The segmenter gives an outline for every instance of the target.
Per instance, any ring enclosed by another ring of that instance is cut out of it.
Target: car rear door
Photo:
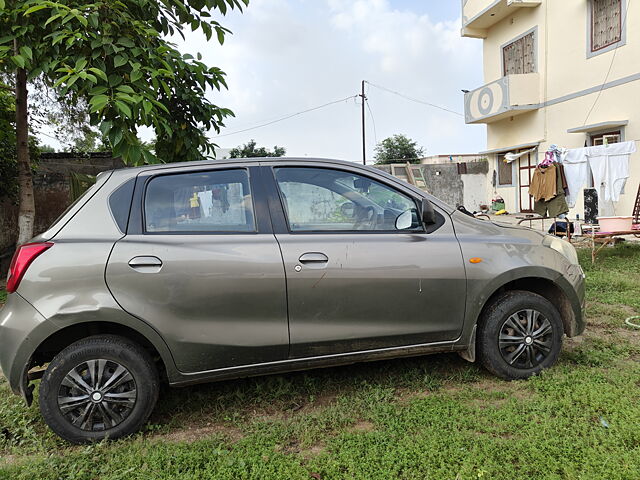
[[[106,279],[111,292],[123,309],[153,326],[166,339],[179,371],[196,372],[286,359],[288,350],[288,333],[285,280],[280,250],[274,236],[261,185],[255,180],[259,167],[223,164],[216,167],[185,167],[155,170],[138,176],[126,235],[114,245],[106,271]]]
[[[270,203],[275,232],[283,254],[287,283],[291,349],[290,356],[294,358],[451,341],[458,337],[462,328],[465,306],[466,282],[462,256],[449,215],[438,212],[439,224],[426,231],[417,217],[417,199],[410,194],[381,180],[361,175],[362,170],[348,167],[312,168],[300,163],[285,163],[278,166],[266,167],[265,177],[270,179]],[[415,224],[407,230],[396,230],[395,221],[404,210],[412,210]]]

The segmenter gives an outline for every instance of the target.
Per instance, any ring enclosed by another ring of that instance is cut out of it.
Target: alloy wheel
[[[553,345],[553,330],[551,322],[539,311],[531,309],[525,309],[512,314],[504,321],[499,334],[499,348],[502,358],[511,366],[522,369],[530,369],[538,366],[550,355]]]
[[[57,401],[58,407],[64,418],[77,428],[87,431],[102,431],[115,427],[120,424],[129,416],[137,401],[137,392],[135,380],[127,368],[115,361],[103,359],[96,359],[83,362],[69,371],[64,378],[59,389]]]

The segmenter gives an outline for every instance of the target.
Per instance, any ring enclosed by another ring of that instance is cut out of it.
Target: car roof
[[[340,164],[349,166],[362,165],[357,162],[324,158],[296,157],[253,157],[251,158],[237,158],[211,159],[196,161],[177,162],[169,163],[152,164],[136,167],[126,167],[117,170],[125,170],[132,173],[138,173],[149,170],[178,168],[187,166],[191,167],[227,164],[225,163],[243,164],[275,163],[296,161],[314,163]]]

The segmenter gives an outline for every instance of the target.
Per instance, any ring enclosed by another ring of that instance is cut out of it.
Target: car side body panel
[[[424,336],[412,342],[409,337],[392,346],[371,343],[340,353],[314,354],[308,350],[301,358],[288,358],[282,353],[288,348],[286,336],[286,305],[284,300],[284,267],[275,243],[262,273],[238,271],[238,280],[218,294],[230,295],[247,309],[255,299],[268,294],[259,280],[276,275],[278,298],[273,305],[278,312],[279,332],[275,334],[286,346],[269,360],[248,356],[242,362],[230,362],[197,369],[197,360],[203,352],[186,352],[188,368],[178,368],[175,360],[177,344],[173,345],[167,331],[180,338],[180,325],[156,324],[152,315],[148,318],[128,307],[126,288],[114,296],[104,276],[108,275],[108,261],[117,242],[123,245],[144,240],[133,235],[129,240],[121,230],[109,210],[109,197],[119,186],[141,174],[214,168],[222,165],[246,165],[248,168],[267,167],[281,163],[276,159],[243,160],[189,163],[118,170],[103,175],[100,187],[91,193],[91,197],[73,208],[63,219],[35,240],[52,240],[55,246],[32,262],[16,293],[10,294],[5,307],[0,311],[0,363],[14,392],[27,396],[26,370],[35,351],[51,335],[64,328],[89,322],[112,322],[132,329],[147,339],[158,352],[166,368],[168,382],[174,386],[216,380],[343,364],[407,355],[464,350],[474,341],[473,329],[486,303],[502,286],[519,279],[543,279],[557,286],[567,298],[571,307],[571,334],[579,334],[584,329],[584,279],[579,268],[571,265],[558,253],[542,245],[543,236],[528,229],[504,228],[483,220],[473,219],[395,178],[369,167],[359,167],[349,162],[314,160],[314,165],[349,169],[379,178],[382,181],[414,196],[416,199],[429,198],[446,220],[444,232],[460,259],[458,277],[465,276],[466,299],[449,297],[448,302],[456,302],[465,315],[445,336]],[[262,220],[283,232],[283,219],[269,214],[268,202],[262,202],[255,210]],[[242,347],[242,332],[234,332],[234,321],[224,325],[227,343]],[[265,334],[251,322],[241,326],[250,330],[244,342],[261,346],[257,336]],[[247,255],[233,245],[233,236],[216,242],[232,256]],[[211,330],[199,332],[201,342],[214,342]],[[150,293],[159,299],[170,294],[160,289]],[[288,159],[287,161],[309,166],[309,159]],[[420,239],[427,245],[438,240],[436,236]],[[189,335],[198,335],[198,325],[191,325]],[[259,261],[257,250],[246,257]],[[415,278],[410,279],[416,292],[419,285]],[[245,296],[236,292],[250,285]],[[482,258],[480,263],[470,263],[471,258]],[[305,288],[312,288],[313,282],[307,281]]]

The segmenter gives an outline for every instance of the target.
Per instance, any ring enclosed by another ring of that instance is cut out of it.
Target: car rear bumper
[[[0,312],[0,367],[7,379],[13,392],[23,397],[30,405],[32,397],[31,390],[28,386],[27,373],[31,365],[31,357],[41,342],[56,331],[56,327],[45,319],[33,306],[17,293],[13,293],[7,296],[7,302]]]

